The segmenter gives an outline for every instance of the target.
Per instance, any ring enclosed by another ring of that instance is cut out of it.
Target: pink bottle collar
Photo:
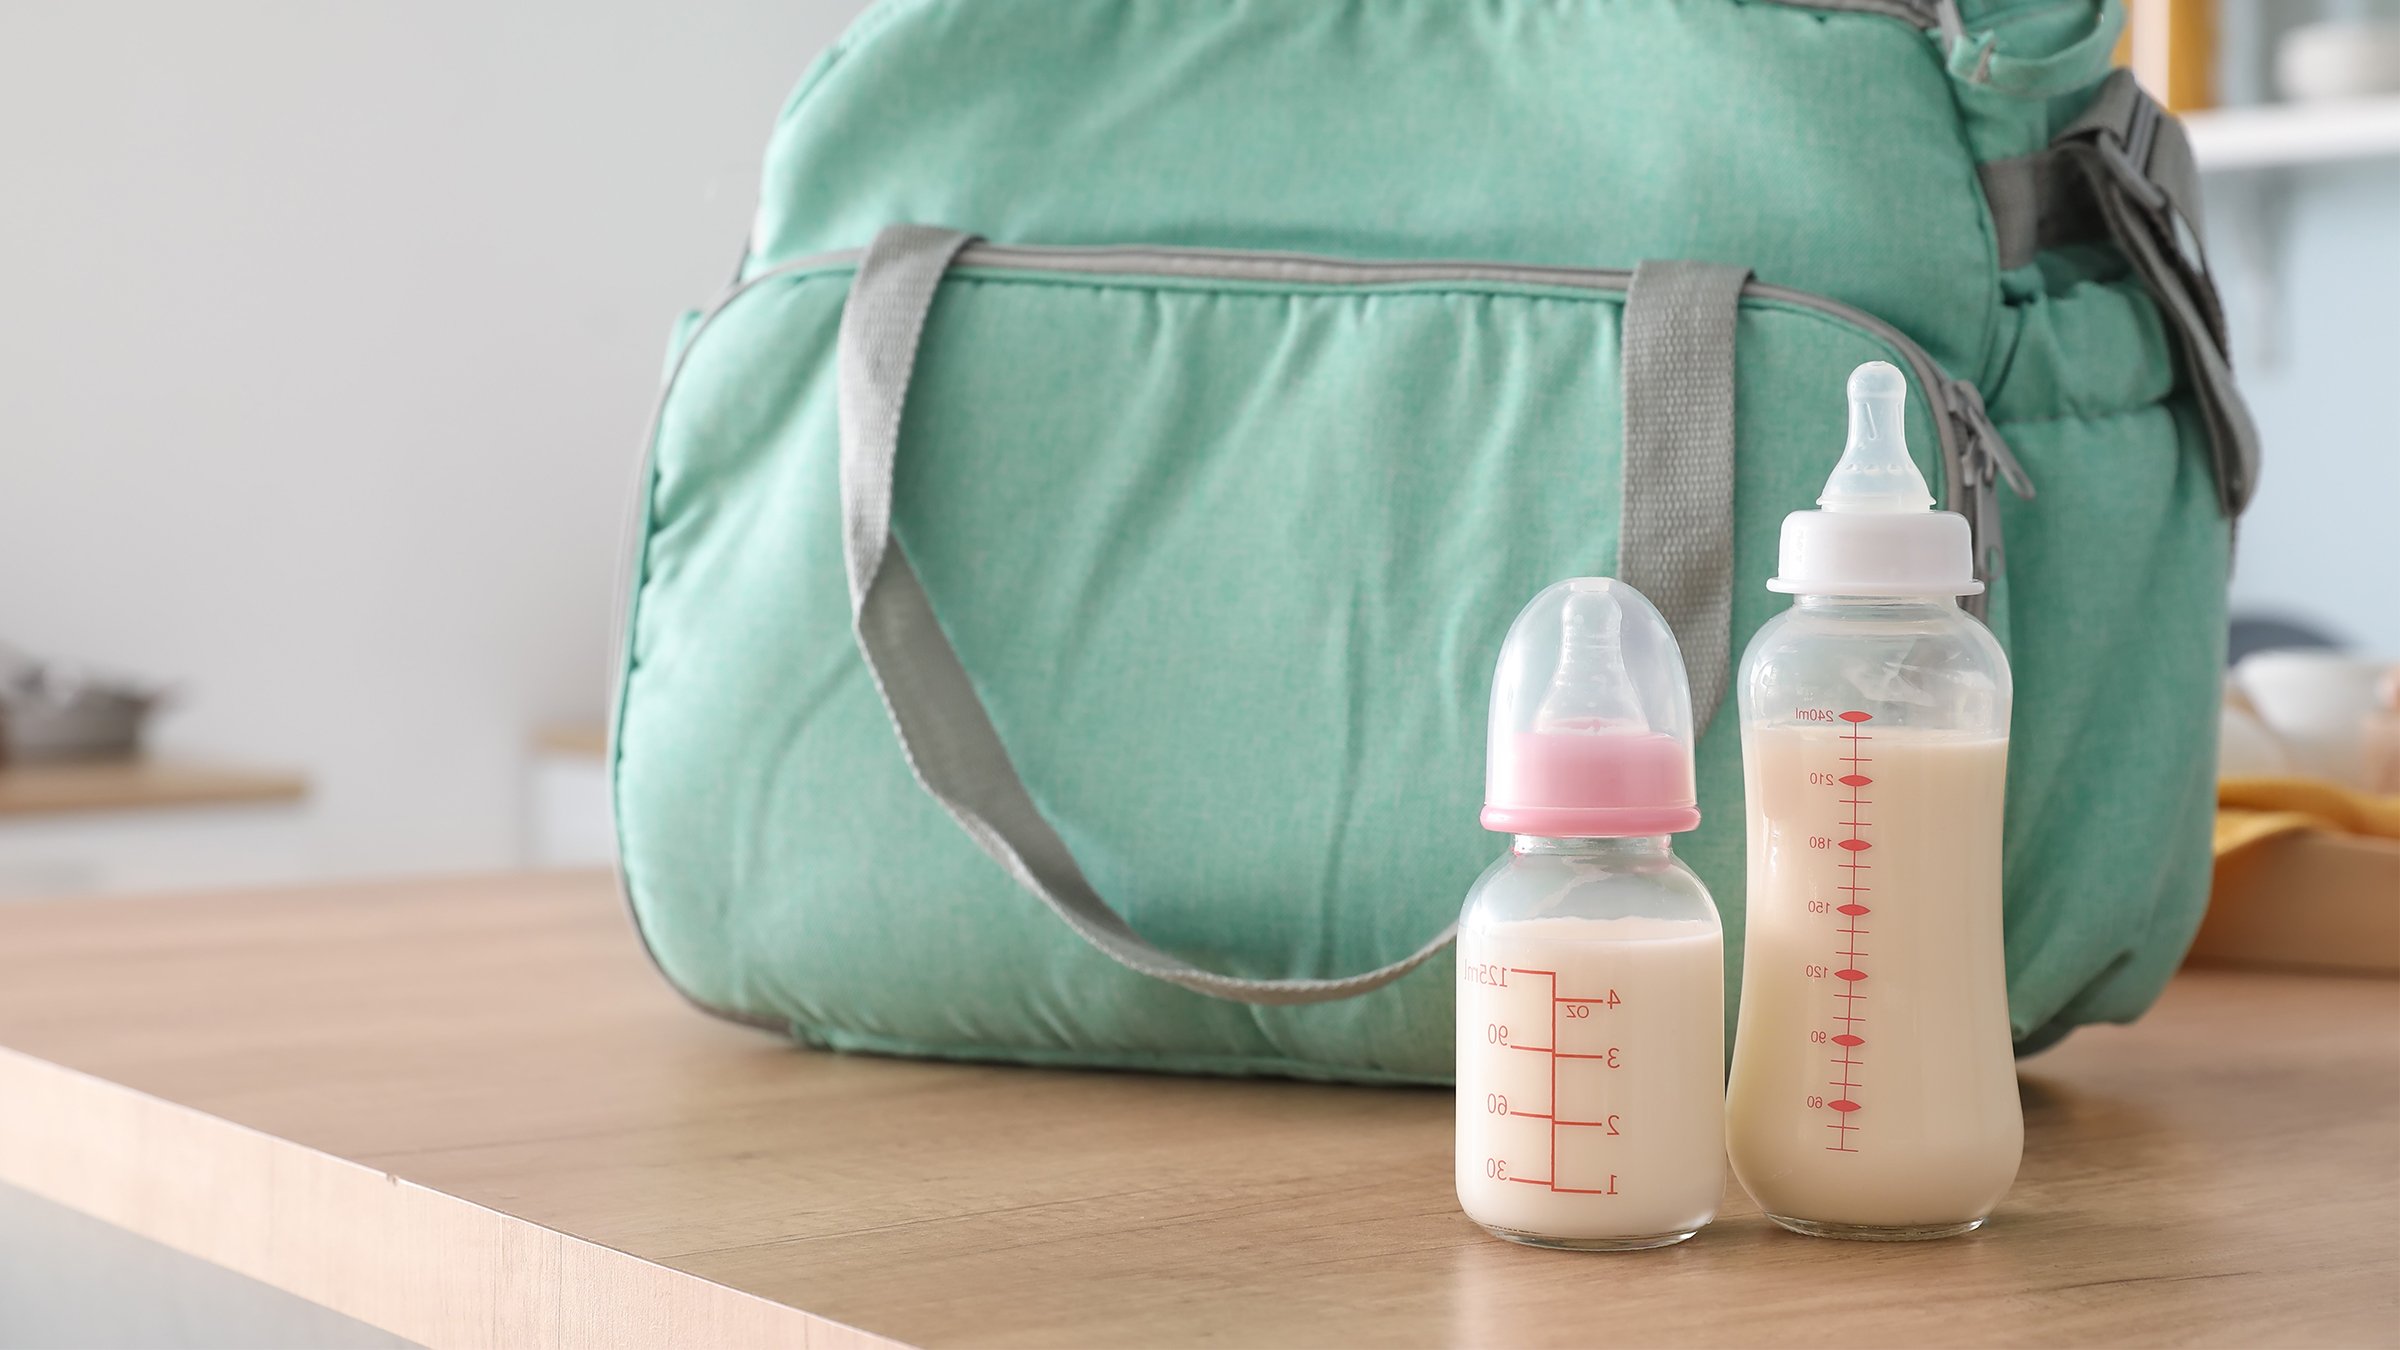
[[[1689,751],[1678,738],[1660,733],[1598,734],[1523,732],[1510,738],[1504,762],[1496,765],[1480,820],[1486,829],[1551,837],[1617,837],[1680,833],[1699,825]]]

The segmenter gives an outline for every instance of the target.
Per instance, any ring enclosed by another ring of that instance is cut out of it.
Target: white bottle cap
[[[1905,437],[1906,379],[1895,366],[1880,360],[1859,366],[1848,379],[1849,431],[1847,444],[1817,503],[1823,509],[1788,514],[1782,527],[1778,575],[1766,584],[1781,593],[1868,596],[1953,596],[1979,593],[1984,585],[1973,576],[1973,552],[1968,522],[1958,513],[1935,511],[1925,480],[1908,454]]]

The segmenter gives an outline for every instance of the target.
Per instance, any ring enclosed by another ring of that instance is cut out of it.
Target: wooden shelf
[[[116,812],[300,801],[307,795],[308,781],[297,774],[194,761],[134,759],[114,761],[0,763],[0,817]]]
[[[1775,1229],[1730,1181],[1719,1221],[1682,1248],[1622,1258],[1530,1251],[1484,1237],[1454,1207],[1450,1093],[923,1063],[811,1052],[693,1011],[648,966],[607,876],[559,874],[0,908],[0,1180],[428,1345],[938,1346],[1907,1344],[2382,1344],[2400,1324],[2400,1054],[2393,980],[2187,970],[2139,1025],[2088,1028],[2021,1067],[2027,1150],[2016,1186],[1985,1231],[1953,1242],[1887,1246],[1807,1240]]]
[[[2400,95],[2363,99],[2277,104],[2209,110],[2187,114],[2183,118],[2197,162],[2204,172],[2263,169],[2400,155]]]
[[[551,724],[537,728],[532,741],[537,752],[561,757],[598,760],[605,758],[608,741],[608,729],[603,724]]]

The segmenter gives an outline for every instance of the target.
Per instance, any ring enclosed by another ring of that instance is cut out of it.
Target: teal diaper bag
[[[2145,1010],[2179,961],[2205,904],[2230,525],[2255,482],[2256,440],[2231,384],[2181,130],[2107,61],[2121,21],[2114,0],[883,0],[805,75],[774,132],[757,219],[736,284],[678,329],[642,465],[628,553],[611,764],[624,893],[662,972],[698,1006],[827,1048],[949,1058],[1373,1081],[1448,1080],[1454,971],[1438,954],[1468,886],[1508,841],[1478,827],[1487,694],[1502,635],[1528,597],[1570,575],[1618,575],[1661,603],[1693,673],[1703,826],[1676,842],[1725,915],[1729,998],[1739,989],[1745,848],[1730,663],[1785,599],[1767,592],[1782,517],[1810,506],[1843,442],[1847,372],[1884,359],[1910,377],[1909,440],[1942,502],[1974,525],[1987,620],[2016,672],[2005,860],[2006,975],[2019,1050]]]

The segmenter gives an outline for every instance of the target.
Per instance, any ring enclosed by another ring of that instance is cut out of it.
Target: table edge
[[[904,1343],[690,1274],[8,1047],[0,1050],[0,1181],[428,1347],[651,1346],[662,1344],[792,1345],[815,1350],[889,1350]]]

